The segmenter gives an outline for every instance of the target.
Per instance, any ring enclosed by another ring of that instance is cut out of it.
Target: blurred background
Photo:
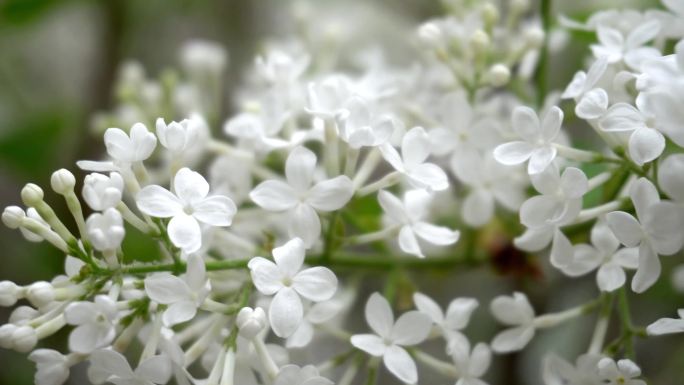
[[[399,64],[409,64],[416,53],[405,40],[423,20],[441,15],[442,9],[438,1],[424,0],[312,1],[240,0],[150,0],[72,1],[46,0],[0,0],[0,207],[20,203],[19,192],[24,183],[33,182],[47,188],[51,172],[59,168],[69,168],[80,176],[74,164],[78,159],[98,159],[105,150],[100,135],[92,130],[94,113],[113,108],[114,84],[119,66],[126,59],[140,61],[149,77],[157,77],[164,69],[177,66],[179,50],[186,41],[204,38],[222,44],[229,52],[229,69],[222,88],[227,100],[222,107],[222,121],[234,111],[230,96],[265,39],[297,32],[297,17],[311,8],[321,8],[327,17],[313,22],[325,30],[343,30],[351,20],[364,27],[364,38],[388,50],[391,58]],[[429,293],[443,305],[455,296],[477,296],[482,304],[467,333],[476,341],[488,340],[497,329],[485,307],[493,296],[519,289],[529,293],[537,311],[553,311],[579,303],[593,295],[593,277],[573,281],[561,279],[539,259],[533,262],[535,274],[520,273],[516,270],[515,253],[508,249],[502,257],[515,262],[503,269],[486,266],[475,271],[445,274],[438,278],[417,276],[422,292]],[[593,327],[593,319],[586,319],[567,328],[543,332],[524,353],[497,358],[488,378],[492,384],[539,384],[540,355],[550,348],[567,358],[581,353],[576,336],[588,339]],[[27,242],[16,232],[0,226],[0,279],[10,279],[19,284],[51,279],[62,270],[62,257],[46,245]],[[676,336],[638,343],[638,361],[655,384],[676,384],[684,377],[684,338]],[[662,315],[684,306],[681,294],[676,294],[667,280],[634,301],[633,316],[638,324],[652,323],[655,314]],[[551,87],[562,89],[582,63],[590,40],[580,39],[551,58]],[[33,364],[20,354],[0,349],[0,385],[33,384]],[[622,6],[645,8],[658,5],[655,1],[557,1],[553,8],[554,15],[561,13],[583,19],[594,10]],[[47,193],[45,199],[64,215],[66,210],[58,195]],[[421,384],[442,383],[427,370],[421,370]],[[63,349],[66,335],[60,335],[47,341],[47,345]],[[87,383],[82,372],[73,371],[70,384]],[[8,310],[0,307],[0,323],[7,322]],[[384,373],[382,383],[392,384],[394,380]],[[671,269],[678,261],[664,259]],[[548,293],[559,293],[557,298],[549,298]],[[221,127],[211,127],[217,134]],[[362,329],[363,320],[355,323]]]

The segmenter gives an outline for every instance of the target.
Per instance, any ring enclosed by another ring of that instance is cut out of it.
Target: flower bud
[[[249,340],[253,339],[267,326],[266,315],[262,308],[258,307],[254,309],[247,307],[241,309],[236,318],[236,324],[239,330],[241,336]]]
[[[42,201],[44,197],[44,193],[42,189],[37,185],[32,183],[27,183],[24,187],[21,192],[21,198],[24,204],[28,206],[33,207],[37,205]]]
[[[482,8],[482,17],[486,25],[491,26],[495,24],[499,21],[500,15],[498,8],[494,4],[490,3],[485,3]]]
[[[21,325],[25,324],[29,321],[39,316],[40,316],[40,312],[37,310],[29,306],[20,306],[15,308],[10,315],[9,320],[10,324]]]
[[[535,27],[525,30],[525,39],[530,47],[534,47],[535,48],[539,47],[544,43],[545,33],[542,29]]]
[[[490,37],[485,31],[481,30],[477,30],[470,36],[470,42],[473,49],[477,52],[485,52],[488,48],[490,44]]]
[[[510,70],[503,64],[499,63],[492,66],[489,70],[489,75],[492,86],[499,87],[506,85],[510,79]]]
[[[55,292],[53,287],[50,283],[43,281],[38,281],[29,286],[26,294],[26,298],[35,306],[39,308],[44,306],[54,301],[55,296]]]
[[[13,282],[9,281],[0,281],[0,306],[8,307],[14,305],[17,301],[20,288]]]
[[[0,348],[7,349],[12,349],[12,336],[14,332],[18,327],[14,324],[8,323],[0,326]]]
[[[418,36],[421,42],[431,48],[439,47],[442,43],[443,37],[442,32],[436,24],[431,22],[428,22],[421,25],[418,30]]]
[[[12,348],[16,351],[22,353],[26,353],[34,349],[37,344],[38,339],[35,329],[29,326],[20,326],[14,330],[11,336],[12,344]]]
[[[4,209],[2,216],[2,221],[7,227],[11,229],[15,229],[19,228],[22,224],[22,222],[26,215],[23,209],[17,206],[9,206]]]
[[[64,195],[73,190],[76,182],[75,177],[71,172],[63,168],[54,172],[51,177],[51,186],[54,191],[59,194]]]

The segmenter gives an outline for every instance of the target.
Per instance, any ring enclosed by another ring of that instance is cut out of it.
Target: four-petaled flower
[[[91,365],[88,370],[88,376],[92,382],[98,384],[106,382],[110,382],[116,385],[156,385],[165,384],[170,380],[172,372],[171,361],[168,356],[164,355],[153,356],[141,362],[134,371],[124,356],[113,350],[100,349],[94,352],[90,357],[90,361]]]
[[[494,351],[500,353],[505,353],[520,350],[526,346],[533,337],[535,333],[535,313],[527,298],[523,293],[516,292],[511,296],[500,296],[496,298],[491,302],[490,307],[491,312],[498,321],[511,327],[502,331],[496,335],[491,344]]]
[[[113,322],[116,320],[118,313],[115,302],[105,295],[97,295],[93,302],[84,301],[71,303],[64,311],[65,319],[68,324],[77,326],[71,333],[69,337],[69,347],[71,351],[81,354],[88,354],[92,352],[96,349],[104,347],[111,343],[115,336],[116,332]]]

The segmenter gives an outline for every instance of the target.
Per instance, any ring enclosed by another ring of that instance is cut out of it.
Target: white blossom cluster
[[[38,185],[28,183],[20,193],[24,207],[5,207],[1,221],[33,242],[47,242],[65,254],[64,275],[22,286],[10,281],[0,281],[0,306],[17,306],[0,330],[0,347],[27,353],[37,367],[35,382],[40,385],[64,384],[73,366],[88,361],[88,377],[93,384],[307,385],[375,383],[382,366],[403,384],[419,383],[418,364],[457,385],[483,385],[493,356],[523,350],[540,330],[555,327],[587,314],[596,314],[596,326],[585,353],[573,364],[551,352],[540,366],[545,384],[645,384],[634,356],[633,338],[684,332],[684,308],[676,319],[662,318],[643,328],[631,323],[626,284],[640,294],[661,280],[661,257],[679,253],[684,245],[684,12],[681,0],[663,0],[662,9],[646,11],[600,11],[584,22],[561,18],[565,31],[552,31],[526,0],[512,0],[504,7],[495,2],[447,2],[447,15],[415,27],[415,63],[404,67],[391,65],[379,51],[370,50],[344,63],[343,42],[356,40],[354,20],[345,20],[346,30],[326,35],[332,50],[320,50],[321,42],[306,35],[272,43],[258,56],[234,98],[237,112],[226,118],[221,81],[229,65],[226,51],[214,43],[194,40],[181,51],[181,72],[171,71],[151,80],[135,62],[124,64],[117,87],[118,106],[94,119],[95,126],[119,126],[102,132],[107,155],[103,160],[77,162],[86,174],[82,181],[64,168],[53,173],[50,188],[64,199],[72,218],[58,218]],[[480,301],[456,294],[445,308],[413,286],[413,309],[397,301],[397,278],[415,269],[442,270],[484,262],[477,237],[498,225],[521,251],[547,255],[551,266],[570,278],[596,273],[596,298],[565,310],[538,315],[524,292],[503,293],[489,302],[490,314],[506,327],[488,341],[472,341],[465,331]],[[550,53],[562,49],[554,32],[571,34],[578,29],[596,36],[587,65],[557,94],[546,88]],[[565,132],[570,119],[600,142],[594,149],[574,147]],[[127,251],[126,239],[132,232],[156,244],[157,255],[137,256]],[[63,330],[69,331],[67,352],[37,348],[39,341]],[[362,273],[374,272],[385,291],[369,294]],[[345,321],[364,303],[367,331]],[[607,344],[611,316],[620,318],[618,339]],[[441,341],[440,357],[423,348],[426,341]]]

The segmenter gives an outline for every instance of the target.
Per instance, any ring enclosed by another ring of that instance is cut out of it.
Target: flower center
[[[192,215],[194,212],[194,210],[192,206],[188,204],[183,209],[184,213],[188,215]]]
[[[286,278],[283,278],[282,283],[284,286],[289,287],[291,286],[293,282],[292,283],[292,278],[288,277],[284,277]]]

